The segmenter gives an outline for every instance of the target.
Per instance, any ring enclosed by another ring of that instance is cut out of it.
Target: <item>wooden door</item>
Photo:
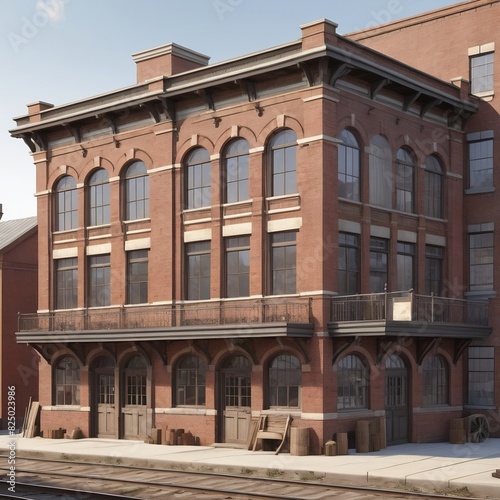
[[[386,422],[387,443],[391,445],[404,443],[408,442],[409,424],[409,418],[408,375],[408,371],[405,362],[400,356],[393,354],[387,359],[385,369],[385,400]]]
[[[115,394],[116,390],[115,385],[115,362],[110,358],[102,356],[95,361],[94,366],[94,399],[95,403],[94,408],[95,436],[102,438],[118,438],[117,427],[117,419]]]
[[[223,430],[223,442],[227,443],[240,444],[246,443],[251,421],[251,366],[249,361],[243,356],[235,356],[228,361],[222,370],[223,406],[223,420],[222,424]]]

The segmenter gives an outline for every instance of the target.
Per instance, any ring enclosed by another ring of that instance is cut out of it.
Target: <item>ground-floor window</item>
[[[201,406],[205,405],[205,396],[206,378],[207,364],[203,360],[196,356],[186,356],[178,363],[176,373],[176,405],[179,406],[187,405],[192,406]]]
[[[301,364],[297,357],[290,354],[281,354],[273,359],[269,367],[269,399],[270,407],[300,407],[301,375]]]
[[[474,346],[468,348],[468,404],[482,406],[494,406],[494,347],[488,346]]]
[[[80,405],[80,368],[78,362],[73,358],[68,356],[59,360],[55,366],[55,405]]]
[[[422,369],[423,377],[423,405],[428,406],[445,405],[449,403],[449,378],[447,365],[444,359],[440,356],[431,356],[424,361]]]
[[[345,409],[368,408],[368,396],[369,384],[368,369],[362,359],[356,355],[347,355],[338,362],[337,371],[337,406],[339,410]]]

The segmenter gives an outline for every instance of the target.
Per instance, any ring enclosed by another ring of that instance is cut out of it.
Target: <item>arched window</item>
[[[376,135],[371,139],[369,161],[369,200],[371,204],[386,208],[392,208],[392,186],[393,182],[392,167],[392,156],[390,146],[387,140],[382,135]]]
[[[274,135],[270,142],[271,182],[271,195],[274,196],[293,194],[297,192],[296,175],[296,144],[297,140],[295,132],[289,129],[285,129]]]
[[[362,408],[368,408],[369,375],[367,367],[360,357],[356,355],[347,355],[338,362],[337,369],[337,406],[338,410]]]
[[[443,170],[439,160],[436,156],[431,155],[427,157],[425,162],[424,211],[425,215],[436,218],[443,218]]]
[[[101,167],[92,174],[89,180],[88,200],[89,212],[89,225],[92,226],[107,224],[110,222],[110,191],[107,171]]]
[[[449,395],[448,368],[446,363],[441,356],[434,355],[427,358],[424,362],[422,367],[423,381],[423,405],[426,406],[447,405],[449,402]]]
[[[207,366],[206,362],[196,356],[187,356],[178,363],[176,373],[176,406],[205,406],[205,394]]]
[[[404,148],[400,148],[397,153],[396,158],[396,209],[404,212],[413,213],[414,211],[414,189],[415,161],[411,152]]]
[[[63,231],[77,228],[78,223],[77,210],[77,191],[76,180],[71,176],[68,175],[61,178],[58,182],[55,189],[56,193],[55,202],[55,210],[56,214],[55,227],[55,231]]]
[[[54,368],[55,388],[55,405],[80,405],[80,367],[77,361],[73,358],[68,356],[63,358],[58,361]]]
[[[125,194],[125,220],[133,220],[149,218],[149,178],[146,166],[143,161],[135,161],[126,168],[124,176]]]
[[[300,400],[301,394],[301,365],[299,360],[296,356],[289,354],[280,354],[274,358],[270,364],[268,376],[269,384],[269,401],[270,407],[284,407],[299,408],[301,403]]]
[[[233,203],[249,199],[249,143],[243,139],[237,139],[229,144],[225,151],[224,157],[225,163],[225,203]]]
[[[125,404],[128,406],[147,406],[147,363],[144,357],[140,355],[135,355],[127,362],[125,369]]]
[[[208,151],[202,148],[197,148],[188,155],[185,162],[186,201],[185,206],[188,209],[194,209],[211,206],[211,172],[210,157]]]
[[[338,187],[339,197],[356,201],[360,201],[360,146],[358,141],[353,133],[346,129],[341,132],[339,138],[341,142],[338,146]]]

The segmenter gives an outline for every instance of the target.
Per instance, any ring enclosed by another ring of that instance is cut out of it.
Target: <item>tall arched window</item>
[[[55,209],[56,214],[55,227],[55,231],[63,231],[77,228],[78,223],[77,210],[77,190],[76,181],[72,176],[66,175],[59,180],[56,186]]]
[[[397,153],[396,158],[396,209],[404,212],[413,213],[414,211],[414,187],[415,161],[411,152],[404,148],[400,148]]]
[[[296,175],[296,144],[297,140],[295,132],[289,129],[285,129],[274,135],[270,142],[271,182],[271,195],[274,196],[293,194],[297,192]]]
[[[225,203],[233,203],[249,199],[249,143],[243,139],[237,139],[229,144],[224,153],[225,167]]]
[[[186,356],[178,363],[176,371],[176,406],[205,406],[205,398],[206,378],[207,366],[206,362],[196,356]]]
[[[296,408],[300,407],[301,387],[301,365],[299,360],[296,356],[289,354],[280,354],[273,359],[269,367],[268,377],[269,383],[269,401],[270,407],[289,407]]]
[[[427,358],[424,362],[422,367],[423,381],[423,405],[426,406],[447,405],[449,402],[449,395],[448,368],[446,363],[441,356],[434,355]]]
[[[80,367],[78,363],[74,358],[68,356],[59,360],[55,366],[54,371],[55,384],[54,391],[55,405],[80,405]]]
[[[369,200],[371,204],[386,208],[392,208],[392,187],[393,183],[392,164],[392,155],[390,146],[386,138],[380,135],[376,135],[371,139],[369,161]]]
[[[369,374],[368,369],[362,359],[355,354],[346,356],[339,361],[337,367],[337,408],[340,410],[347,409],[368,408]]]
[[[149,178],[146,166],[143,161],[135,161],[126,168],[124,177],[125,181],[125,220],[133,220],[149,218]]]
[[[211,206],[211,172],[210,157],[208,151],[202,148],[197,148],[188,155],[185,162],[186,201],[185,206],[188,209],[193,209]]]
[[[339,138],[341,142],[338,146],[338,187],[339,197],[356,201],[360,201],[360,146],[354,134],[346,129],[341,132]]]
[[[107,224],[110,222],[110,191],[107,171],[101,167],[93,173],[89,179],[88,201],[89,211],[89,225],[92,226]]]
[[[441,218],[443,217],[443,170],[440,162],[436,156],[431,155],[426,158],[425,165],[424,208],[424,214],[430,217]]]

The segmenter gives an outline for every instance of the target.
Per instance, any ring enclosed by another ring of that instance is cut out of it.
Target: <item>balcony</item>
[[[331,301],[331,320],[328,326],[329,332],[336,337],[355,336],[388,336],[409,335],[417,337],[436,337],[484,339],[492,332],[488,324],[488,301],[470,301],[444,297],[420,295],[407,291],[401,292],[365,294],[335,297]]]
[[[265,299],[230,301],[214,301],[203,303],[190,303],[128,307],[97,308],[34,314],[20,314],[16,341],[25,343],[90,342],[166,340],[289,336],[287,337],[310,337],[314,331],[311,316],[310,298],[290,300]]]

